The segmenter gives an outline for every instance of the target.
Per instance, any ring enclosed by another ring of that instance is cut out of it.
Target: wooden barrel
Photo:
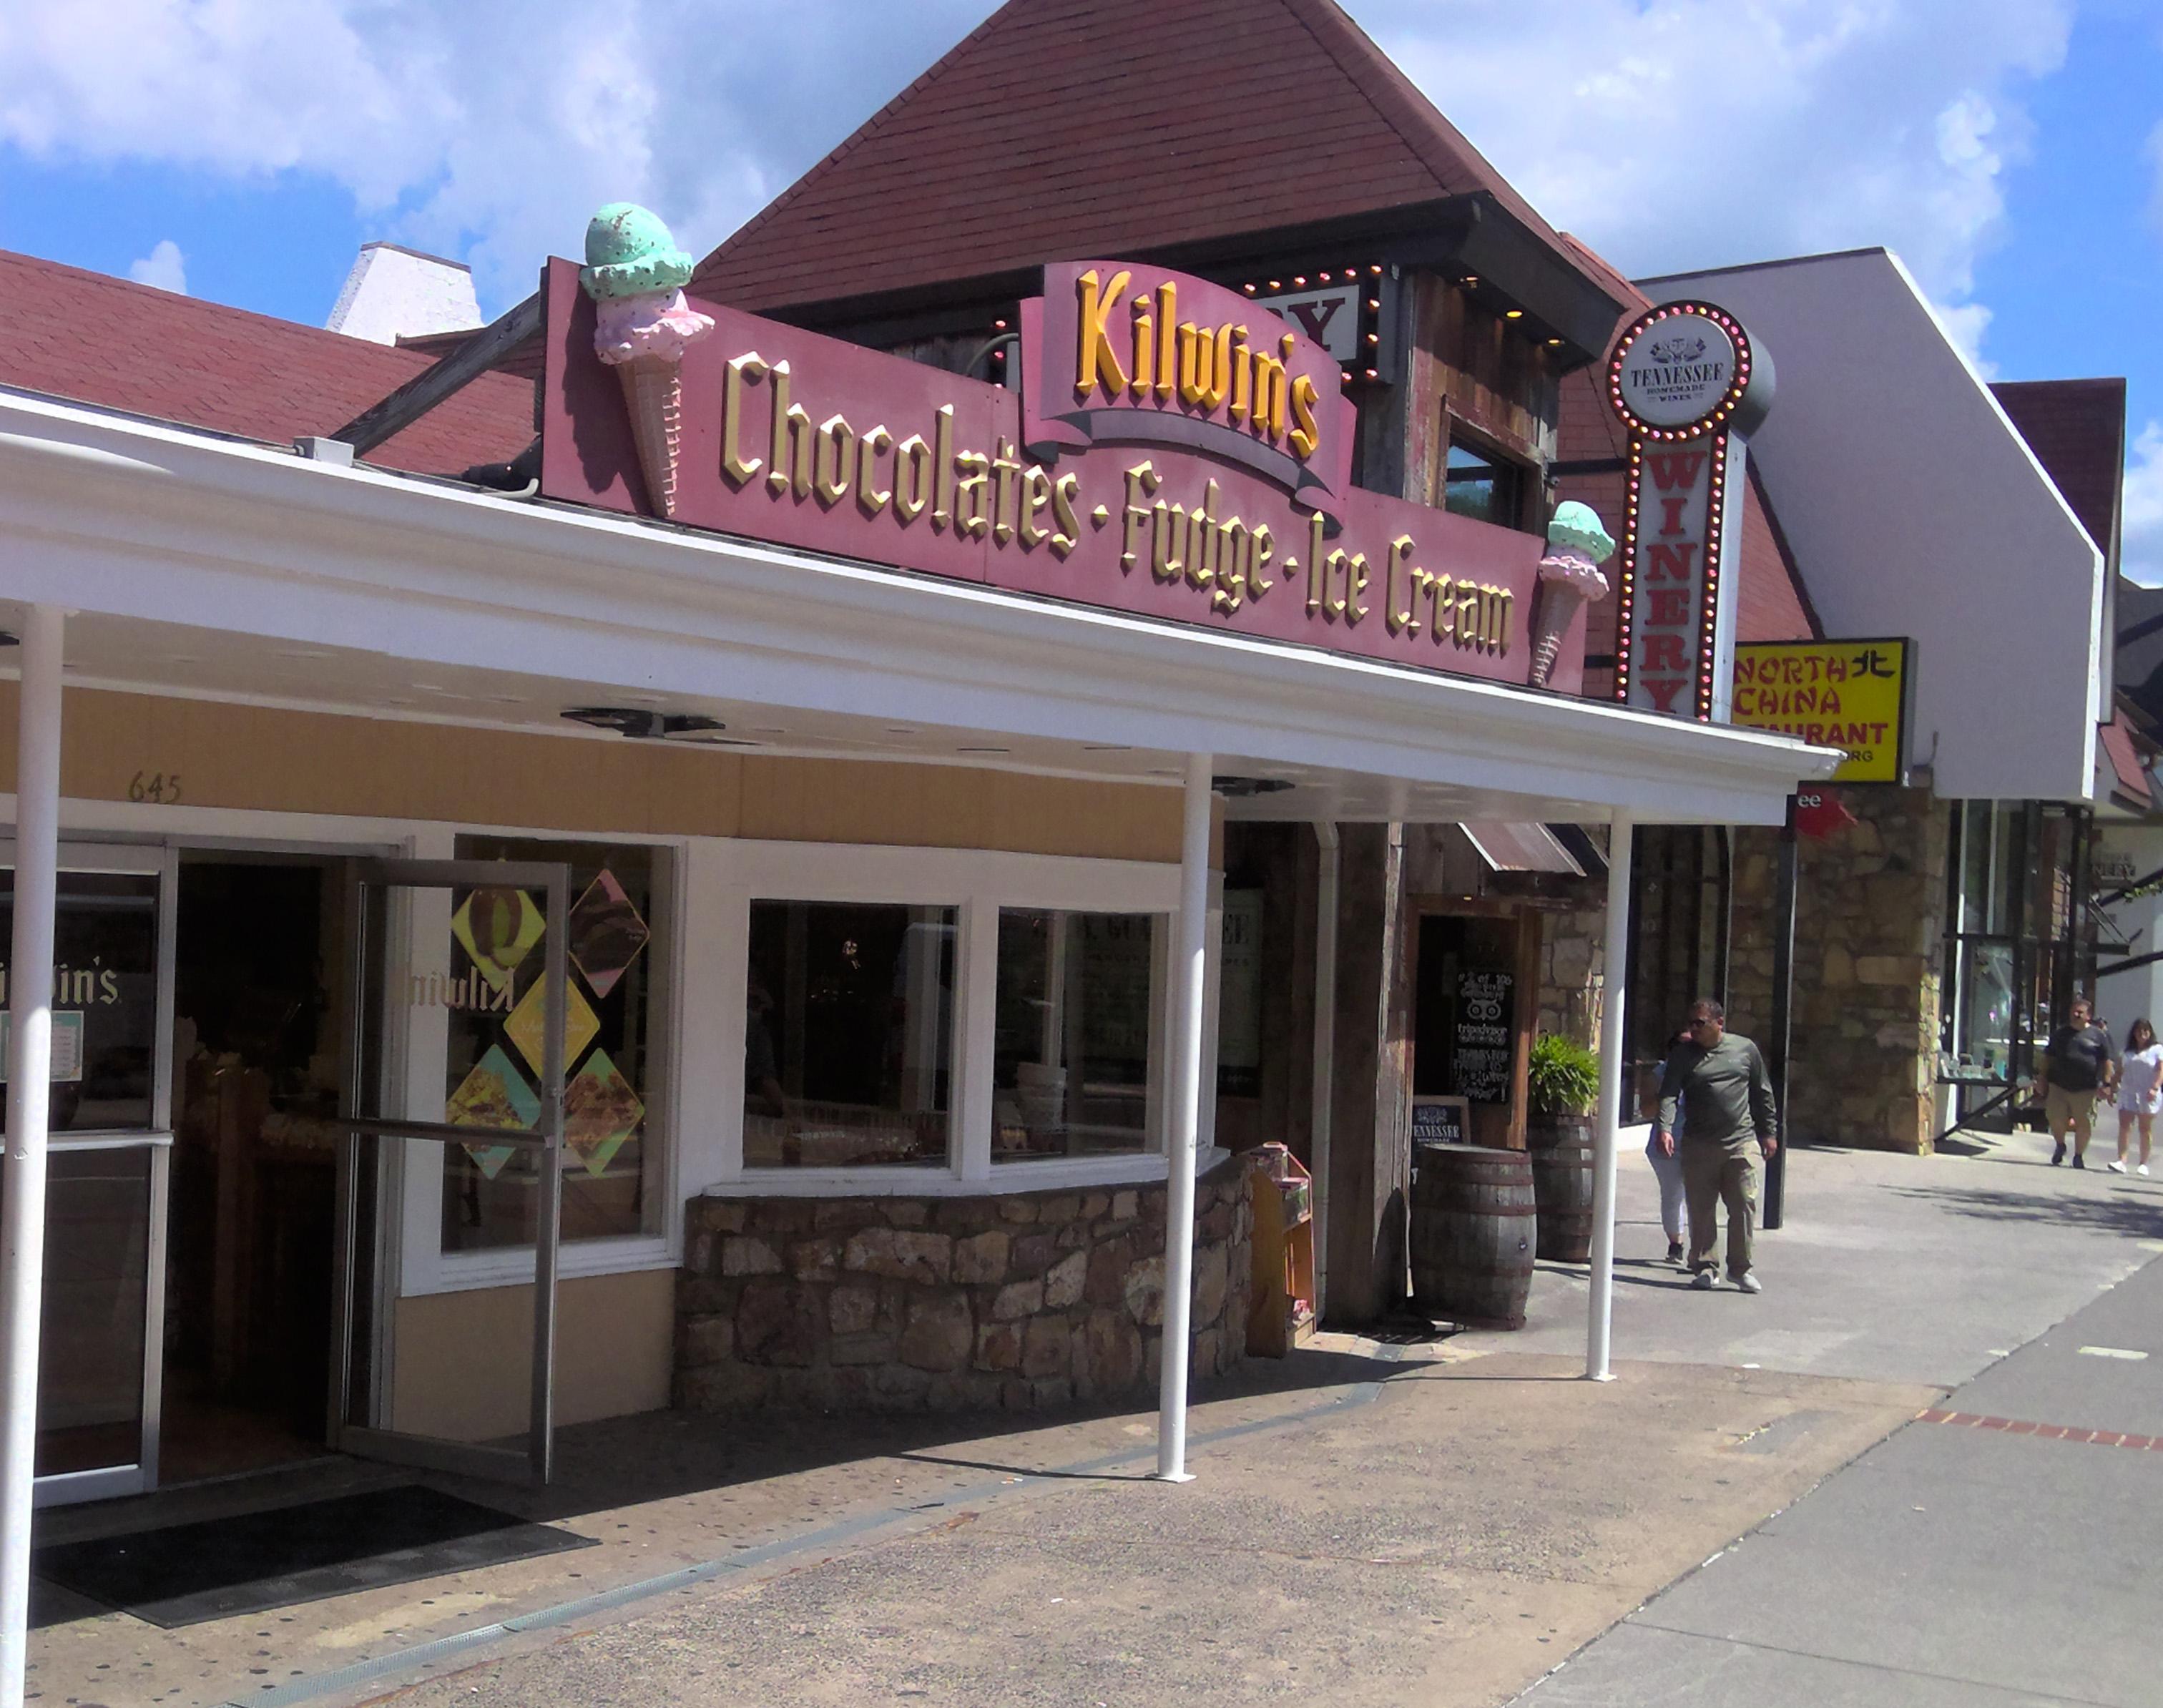
[[[1414,1304],[1427,1315],[1472,1328],[1522,1328],[1535,1259],[1536,1205],[1531,1168],[1526,1153],[1471,1145],[1424,1144],[1414,1146],[1409,1239]]]
[[[1527,1141],[1537,1213],[1537,1256],[1543,1260],[1572,1264],[1589,1262],[1592,1235],[1595,1183],[1593,1124],[1589,1118],[1537,1119],[1528,1124]]]

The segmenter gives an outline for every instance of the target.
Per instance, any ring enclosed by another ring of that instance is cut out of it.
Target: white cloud
[[[182,295],[187,295],[184,254],[172,239],[163,239],[154,245],[150,254],[131,263],[128,275],[136,282]]]
[[[491,307],[523,292],[543,254],[573,249],[594,207],[623,196],[654,205],[694,252],[714,245],[985,16],[993,0],[799,0],[775,8],[727,0],[651,0],[630,13],[596,0],[76,0],[66,7],[0,6],[0,139],[38,155],[162,161],[242,178],[301,171],[342,184],[384,235],[469,259]],[[1978,337],[1972,269],[2003,218],[2002,174],[2026,145],[2020,82],[2061,62],[2073,0],[1350,0],[1359,20],[1544,212],[1640,275],[1820,249],[1883,244],[1899,249],[1930,295]]]
[[[2121,531],[2121,565],[2124,574],[2147,586],[2163,586],[2163,422],[2150,420],[2132,448],[2124,476]]]
[[[2002,233],[2004,170],[2025,154],[2030,130],[2020,99],[2023,83],[2063,64],[2073,0],[1350,0],[1353,12],[1448,116],[1553,223],[1575,232],[1638,277],[1807,252],[1883,244],[1900,254],[1959,337],[1978,347],[1988,312],[1972,301],[1977,259]]]
[[[652,0],[631,12],[596,0],[76,0],[66,7],[0,6],[0,139],[39,157],[165,162],[244,180],[306,172],[343,186],[380,234],[472,260],[485,301],[498,307],[527,290],[545,254],[575,252],[591,212],[608,200],[640,199],[663,212],[688,249],[710,249],[991,10],[991,0],[921,0],[900,7],[852,0],[794,0],[786,7],[746,7],[736,0]]]
[[[1930,306],[1947,338],[1963,354],[1982,378],[1987,380],[1998,377],[1998,366],[1982,354],[1982,341],[1993,316],[1989,307],[1975,301],[1951,306],[1933,301]]]

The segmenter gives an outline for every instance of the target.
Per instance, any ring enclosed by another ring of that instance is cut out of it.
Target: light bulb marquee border
[[[1715,305],[1692,300],[1661,304],[1639,317],[1619,338],[1606,365],[1609,404],[1630,432],[1626,498],[1617,569],[1617,637],[1613,694],[1616,702],[1627,704],[1633,680],[1635,616],[1642,494],[1647,448],[1701,442],[1709,462],[1702,594],[1700,598],[1694,658],[1692,710],[1697,721],[1710,722],[1714,709],[1731,421],[1750,390],[1757,360],[1747,333],[1734,317]],[[1635,343],[1663,322],[1687,315],[1710,320],[1732,339],[1736,356],[1729,385],[1716,401],[1699,418],[1676,427],[1646,422],[1626,406],[1621,382],[1623,368]]]
[[[1607,391],[1610,406],[1633,435],[1658,443],[1693,439],[1724,425],[1741,404],[1750,387],[1757,362],[1748,333],[1730,313],[1715,305],[1694,301],[1681,301],[1659,305],[1633,322],[1618,339],[1607,364]],[[1705,318],[1720,327],[1733,341],[1736,358],[1729,385],[1717,401],[1699,418],[1677,426],[1661,426],[1642,420],[1625,402],[1621,376],[1629,355],[1638,340],[1665,320],[1685,316]]]

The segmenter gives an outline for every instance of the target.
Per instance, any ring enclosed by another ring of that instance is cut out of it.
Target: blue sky
[[[193,295],[320,323],[360,242],[383,236],[472,261],[486,311],[521,295],[545,251],[573,251],[592,207],[625,196],[663,210],[694,249],[716,243],[988,12],[991,0],[812,0],[753,11],[736,0],[651,0],[633,15],[586,0],[76,0],[66,8],[0,14],[0,246],[184,287]],[[2130,380],[2127,567],[2163,583],[2163,36],[2161,0],[1349,0],[1351,13],[1545,213],[1639,275],[1879,243],[1899,251],[1988,374],[2008,379],[2122,373]]]

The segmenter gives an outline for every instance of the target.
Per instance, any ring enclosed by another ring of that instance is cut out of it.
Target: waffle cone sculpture
[[[1615,543],[1590,506],[1569,500],[1558,506],[1548,529],[1549,551],[1537,565],[1538,594],[1533,626],[1533,650],[1530,686],[1546,687],[1559,656],[1563,641],[1580,607],[1606,595],[1608,582],[1598,566],[1614,551]]]
[[[674,516],[681,413],[680,362],[659,356],[645,356],[617,365],[617,371],[652,510],[666,519]]]
[[[692,275],[693,259],[675,245],[665,225],[652,213],[631,203],[615,203],[602,208],[589,226],[581,285],[596,305],[595,352],[600,361],[617,369],[651,511],[667,519],[675,515],[681,426],[681,365],[684,350],[713,330],[712,319],[690,308],[681,290]]]

